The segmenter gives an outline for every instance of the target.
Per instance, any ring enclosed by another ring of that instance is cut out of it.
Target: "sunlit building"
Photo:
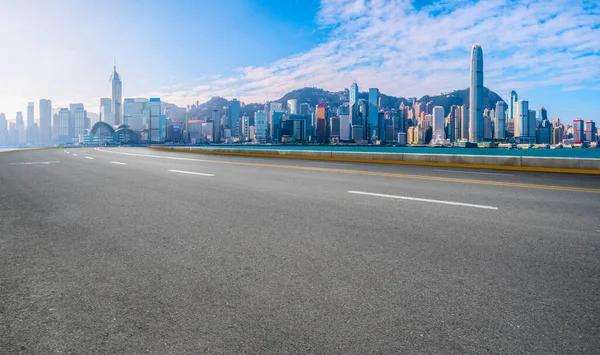
[[[113,125],[118,125],[122,124],[122,83],[119,75],[116,70],[116,66],[114,66],[113,72],[110,78],[111,102],[111,112],[114,117],[114,121]]]

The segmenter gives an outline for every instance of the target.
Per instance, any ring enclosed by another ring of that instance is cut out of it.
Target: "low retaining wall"
[[[156,150],[208,154],[260,157],[270,157],[295,159],[319,160],[395,164],[419,165],[507,170],[592,174],[600,174],[600,159],[533,157],[478,155],[426,154],[406,153],[355,152],[341,151],[279,150],[271,150],[235,148],[171,147],[151,146],[148,148]]]

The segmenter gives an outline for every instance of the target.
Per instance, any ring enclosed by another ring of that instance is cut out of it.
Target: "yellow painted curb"
[[[508,166],[498,165],[472,164],[433,162],[393,160],[371,159],[332,157],[291,155],[287,155],[258,153],[246,153],[200,150],[189,148],[148,146],[149,149],[161,151],[166,151],[186,153],[221,155],[252,157],[258,157],[311,160],[368,163],[427,166],[463,168],[500,170],[539,172],[577,174],[600,175],[600,170],[588,169],[570,169],[564,168],[532,167]]]

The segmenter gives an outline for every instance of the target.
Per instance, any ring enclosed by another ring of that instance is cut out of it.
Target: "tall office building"
[[[72,138],[78,138],[84,135],[86,127],[87,116],[87,112],[84,108],[82,104],[73,106],[72,104],[72,109],[70,110],[70,114],[73,118],[72,122],[74,127],[73,134]]]
[[[109,125],[113,125],[115,124],[114,120],[114,116],[112,114],[112,99],[110,98],[101,98],[100,100],[99,115],[99,121],[108,123]],[[130,123],[126,123],[124,124],[128,124]]]
[[[383,140],[386,137],[380,137],[379,131],[379,90],[376,88],[369,88],[368,105],[368,139],[373,142],[379,139]]]
[[[63,143],[72,141],[71,137],[69,133],[70,129],[69,127],[70,123],[70,116],[69,109],[65,108],[60,108],[58,114],[57,138],[58,141]]]
[[[327,119],[327,111],[324,103],[319,103],[316,108],[316,136],[317,142],[323,143],[327,141],[326,131],[327,125],[326,121]]]
[[[27,107],[27,129],[29,129],[33,127],[34,123],[34,102],[28,102]]]
[[[470,101],[469,138],[470,142],[479,142],[483,141],[483,61],[482,47],[478,44],[474,44],[472,48],[471,57],[471,67],[470,72],[471,76],[470,87]]]
[[[518,101],[518,97],[517,93],[513,90],[510,94],[510,99],[508,105],[509,105],[508,110],[508,118],[510,119],[514,119],[516,118],[515,111],[515,106]]]
[[[461,137],[461,119],[459,106],[453,104],[450,109],[449,120],[449,127],[448,131],[449,135],[448,139],[452,142],[458,141]]]
[[[72,139],[77,137],[76,131],[75,112],[79,110],[83,110],[84,108],[83,104],[81,103],[76,103],[74,104],[70,104],[69,107],[70,118],[69,119],[69,125],[68,127],[69,131],[69,135]]]
[[[536,128],[535,111],[529,109],[528,101],[524,100],[519,100],[514,108],[514,113],[516,117],[514,121],[514,136],[517,142],[525,144],[534,143],[536,135],[535,128]],[[531,110],[534,113],[530,113]]]
[[[469,109],[467,106],[463,105],[460,107],[461,123],[461,139],[466,140],[468,140],[469,136],[469,122],[470,118]]]
[[[267,136],[267,112],[260,110],[255,112],[254,139],[259,142],[266,142]]]
[[[9,144],[8,143],[8,132],[7,123],[6,117],[4,113],[0,113],[0,146]]]
[[[296,99],[291,99],[287,101],[288,110],[288,114],[298,114],[298,100]]]
[[[308,115],[310,111],[310,105],[307,103],[301,103],[299,106],[300,115]]]
[[[355,126],[357,127],[362,125],[361,120],[359,102],[359,91],[357,83],[353,83],[349,89],[349,120],[351,127],[352,127]],[[353,135],[353,129],[351,128],[350,131],[350,139],[356,139],[354,140],[363,139],[362,133],[356,136]]]
[[[150,117],[150,113],[149,100],[146,98],[125,98],[123,104],[123,124],[129,125],[132,130],[137,132],[145,130],[148,126]],[[114,120],[112,120],[112,113],[107,112],[107,119],[111,120],[108,124],[114,124]]]
[[[573,122],[573,137],[574,143],[582,143],[585,141],[584,128],[584,124],[583,120],[579,119],[575,119]]]
[[[231,131],[231,136],[236,138],[239,134],[237,131],[240,114],[240,101],[234,98],[231,102],[229,107],[227,121],[227,126]]]
[[[436,106],[432,109],[433,133],[433,140],[434,144],[437,140],[441,140],[445,139],[444,128],[444,108],[441,106]]]
[[[114,117],[114,125],[122,125],[122,83],[119,75],[116,70],[116,66],[114,66],[113,72],[110,78],[111,102],[111,112]]]
[[[590,142],[596,142],[596,136],[597,132],[596,129],[595,122],[591,120],[589,120],[585,122],[585,127],[584,131],[585,135],[585,141]]]
[[[148,140],[153,143],[158,143],[166,141],[166,117],[162,111],[162,107],[160,98],[150,98],[148,104],[149,113],[148,136],[149,134]]]
[[[506,138],[505,130],[506,122],[504,103],[503,101],[497,101],[496,106],[495,112],[494,129],[494,135],[495,139],[502,139]]]
[[[51,122],[52,112],[51,114],[52,109],[52,105],[51,100],[47,99],[41,99],[39,102],[39,108],[40,116],[39,120],[40,134],[40,138],[41,142],[46,143],[50,142],[52,139],[52,126]]]
[[[536,139],[537,143],[542,144],[552,144],[552,125],[550,121],[547,116],[547,111],[543,106],[539,112],[539,116],[541,120],[539,121],[536,135]]]

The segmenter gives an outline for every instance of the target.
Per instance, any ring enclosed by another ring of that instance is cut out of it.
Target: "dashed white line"
[[[10,165],[46,165],[54,163],[59,163],[59,161],[49,161],[45,162],[20,162],[10,163]]]
[[[120,165],[127,165],[127,163],[114,161],[110,161],[110,163]]]
[[[440,169],[431,169],[434,171],[446,172],[455,173],[471,174],[488,175],[507,176],[514,176],[514,174],[502,173],[490,173],[484,172],[464,171],[456,170]]]
[[[210,174],[194,172],[178,170],[167,170],[168,172],[172,172],[177,173],[195,175],[203,176],[207,176],[211,177],[216,175],[213,174]]]
[[[383,194],[366,192],[356,191],[348,191],[348,193],[353,194],[365,195],[372,196],[388,198],[407,200],[420,202],[424,202],[442,204],[457,206],[470,207],[484,209],[498,210],[498,208],[493,206],[481,205],[465,203],[458,202],[437,200],[420,198]]]
[[[87,156],[84,158],[91,160],[95,159],[92,157],[87,157]]]
[[[78,154],[73,153],[72,155],[74,156],[78,156]]]

